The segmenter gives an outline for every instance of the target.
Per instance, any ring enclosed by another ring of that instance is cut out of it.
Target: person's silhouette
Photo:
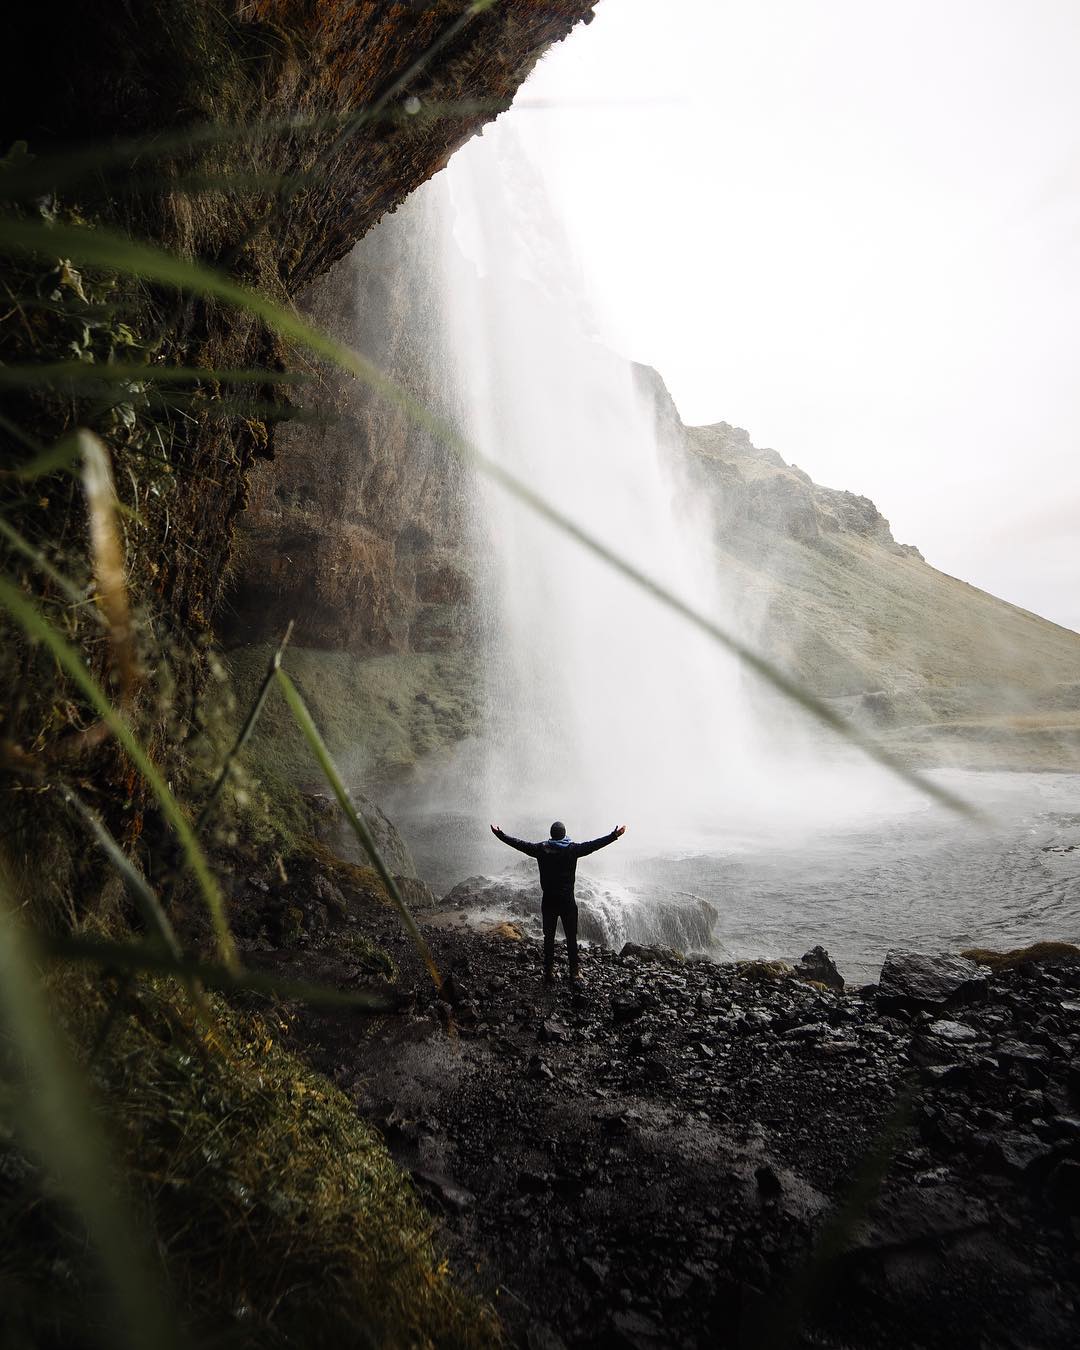
[[[557,821],[551,825],[549,838],[533,844],[510,836],[492,823],[491,830],[501,841],[537,860],[542,893],[542,911],[544,943],[544,984],[549,985],[554,981],[554,947],[557,924],[561,919],[567,944],[571,982],[580,983],[577,942],[577,906],[574,892],[577,859],[611,844],[625,832],[625,825],[618,826],[607,835],[587,842],[577,843],[567,838],[564,823]]]

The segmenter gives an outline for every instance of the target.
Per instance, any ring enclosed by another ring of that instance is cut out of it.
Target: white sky
[[[1069,626],[1080,629],[1080,382],[1080,0],[622,0],[600,0],[595,19],[549,53],[518,96],[528,106],[507,115],[544,173],[583,266],[607,342],[661,370],[686,422],[730,421],[807,470],[817,481],[869,495],[891,521],[898,540],[917,544],[933,565]]]

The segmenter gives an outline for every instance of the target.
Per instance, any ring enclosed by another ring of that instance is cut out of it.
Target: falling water
[[[488,718],[483,751],[483,780],[491,810],[525,830],[562,816],[576,833],[599,833],[618,821],[647,822],[654,836],[707,832],[750,763],[742,678],[731,657],[673,613],[495,485],[486,485],[478,525],[489,652]],[[467,434],[478,447],[603,543],[706,612],[723,614],[728,607],[711,555],[708,508],[680,489],[670,448],[664,447],[651,392],[635,375],[635,367],[594,340],[573,261],[547,208],[541,184],[498,128],[457,156],[447,172],[449,201],[444,268]]]
[[[585,933],[608,941],[660,942],[717,955],[796,955],[823,939],[850,971],[870,977],[885,948],[899,937],[923,946],[1038,934],[1048,908],[1073,916],[1080,898],[1071,852],[1052,864],[1044,858],[1071,820],[1060,809],[1065,783],[1043,783],[1033,804],[1028,786],[966,774],[960,792],[1003,813],[998,833],[948,816],[856,754],[807,732],[804,719],[761,698],[728,653],[492,483],[481,482],[474,524],[487,706],[478,735],[422,798],[392,804],[424,873],[441,891],[467,876],[493,913],[535,914],[535,869],[491,840],[484,822],[495,819],[512,833],[535,838],[558,816],[579,839],[628,823],[625,841],[589,858],[579,891]],[[442,330],[431,342],[464,433],[482,451],[604,544],[754,645],[753,617],[717,563],[710,507],[682,484],[649,381],[595,338],[584,286],[537,177],[514,144],[512,131],[496,125],[465,147],[421,193],[441,295]]]

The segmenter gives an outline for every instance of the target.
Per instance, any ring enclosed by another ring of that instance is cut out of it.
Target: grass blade
[[[707,634],[788,699],[900,779],[959,814],[975,819],[981,814],[964,799],[915,770],[725,628],[587,532],[520,479],[483,454],[364,357],[322,333],[291,312],[242,287],[213,269],[175,257],[163,250],[100,230],[4,217],[0,221],[0,246],[26,252],[65,256],[83,266],[97,266],[131,272],[146,279],[191,290],[236,305],[258,316],[283,336],[294,340],[365,382],[417,424],[444,442],[465,464],[482,473],[616,571]]]
[[[17,478],[24,481],[31,481],[68,468],[77,460],[79,453],[79,445],[74,435],[65,437],[51,445],[39,449],[30,462],[10,472]],[[25,442],[33,447],[37,444],[24,438]]]
[[[274,673],[297,723],[309,744],[356,836],[370,858],[388,894],[401,915],[406,928],[422,959],[437,990],[442,990],[442,979],[430,950],[382,857],[366,824],[355,808],[333,760],[298,691],[286,672],[278,666]]]
[[[237,963],[234,943],[228,926],[222,894],[183,810],[136,737],[127,721],[115,708],[87,669],[78,653],[52,626],[18,588],[5,578],[0,577],[0,603],[31,640],[41,641],[47,646],[60,666],[78,687],[102,720],[115,735],[154,793],[165,817],[175,832],[204,899],[213,925],[221,958],[228,968],[234,969]]]
[[[106,621],[102,613],[97,607],[90,604],[86,591],[59,572],[48,559],[5,520],[0,516],[0,535],[6,539],[10,546],[27,558],[46,576],[51,580],[74,605],[87,608],[98,623],[104,625]]]
[[[124,549],[118,526],[119,505],[112,474],[111,462],[105,446],[97,436],[83,428],[74,435],[83,461],[82,478],[90,525],[90,553],[102,610],[107,622],[113,662],[119,675],[121,704],[125,703],[133,691],[139,674],[124,566]]]
[[[11,1101],[24,1141],[39,1157],[85,1225],[106,1274],[122,1339],[135,1350],[178,1345],[173,1319],[166,1309],[158,1274],[146,1257],[146,1246],[112,1181],[107,1146],[85,1090],[83,1076],[67,1050],[50,1014],[35,969],[35,948],[16,917],[5,878],[0,874],[0,1013],[17,1051],[28,1066],[30,1079]]]
[[[137,870],[99,816],[69,787],[62,785],[57,789],[62,799],[83,821],[124,882],[129,892],[135,900],[149,930],[172,957],[178,960],[182,958],[183,951],[175,932],[157,896],[143,875]]]
[[[194,827],[197,834],[201,834],[211,811],[222,791],[235,761],[247,743],[261,714],[294,626],[291,620],[283,639],[271,658],[268,668],[253,704],[235,742],[226,756],[221,769],[201,810]]]
[[[330,986],[284,978],[269,973],[247,969],[233,969],[187,956],[174,957],[162,951],[160,947],[143,942],[125,943],[80,935],[41,939],[45,954],[55,961],[93,964],[102,968],[135,973],[142,972],[172,976],[184,982],[196,981],[205,988],[228,992],[256,992],[304,1002],[314,1006],[345,1007],[372,1012],[394,1011],[401,1005],[401,998],[362,991],[339,990]]]
[[[119,361],[106,364],[76,360],[0,366],[0,387],[54,387],[58,384],[80,383],[135,384],[173,384],[194,382],[224,384],[297,384],[303,382],[309,377],[301,372],[282,372],[253,368],[220,370],[209,368],[143,364],[129,361]],[[26,476],[26,470],[19,470],[19,477]]]

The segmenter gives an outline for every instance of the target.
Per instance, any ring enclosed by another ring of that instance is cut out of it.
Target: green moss
[[[354,781],[392,782],[413,774],[421,757],[443,751],[473,731],[478,721],[471,658],[464,654],[404,653],[367,657],[345,652],[289,647],[284,662],[344,774]],[[322,784],[309,750],[282,701],[275,697],[269,701],[249,748],[249,761],[257,774],[299,784]],[[267,644],[236,649],[227,656],[238,708],[250,707],[272,651]]]
[[[113,1128],[117,1158],[152,1230],[150,1247],[160,1255],[176,1299],[197,1340],[225,1337],[234,1346],[482,1347],[500,1343],[497,1320],[483,1303],[459,1291],[433,1245],[431,1224],[404,1174],[395,1166],[377,1133],[358,1118],[348,1098],[277,1043],[284,1026],[277,1014],[258,1016],[212,998],[213,1031],[200,1027],[169,982],[142,979],[125,996],[124,1009],[93,1065],[96,1086]],[[53,1292],[58,1280],[68,1292],[80,1287],[68,1310],[81,1319],[96,1300],[84,1253],[65,1245],[55,1227],[25,1221],[31,1207],[24,1203],[21,1242],[7,1245],[0,1261],[0,1288],[21,1290],[25,1343],[82,1343],[84,1323],[64,1327],[63,1299]],[[96,1035],[109,1007],[100,980],[67,975],[58,989],[76,1040],[86,1047]],[[0,1194],[12,1169],[0,1168]]]
[[[338,951],[352,957],[367,969],[371,974],[383,977],[391,981],[396,981],[398,977],[398,966],[391,955],[362,935],[354,933],[349,933],[335,938],[335,946]]]
[[[437,757],[474,730],[476,725],[475,676],[470,657],[464,654],[401,653],[367,658],[344,652],[289,647],[284,662],[349,786],[379,787],[408,778],[422,771],[421,760]],[[287,854],[302,849],[313,824],[305,792],[328,790],[308,745],[278,692],[272,690],[255,732],[240,759],[237,777],[223,801],[222,816],[230,829],[257,846]],[[235,649],[227,656],[228,712],[220,717],[214,735],[218,755],[223,756],[255,698],[273,649],[268,644]]]

